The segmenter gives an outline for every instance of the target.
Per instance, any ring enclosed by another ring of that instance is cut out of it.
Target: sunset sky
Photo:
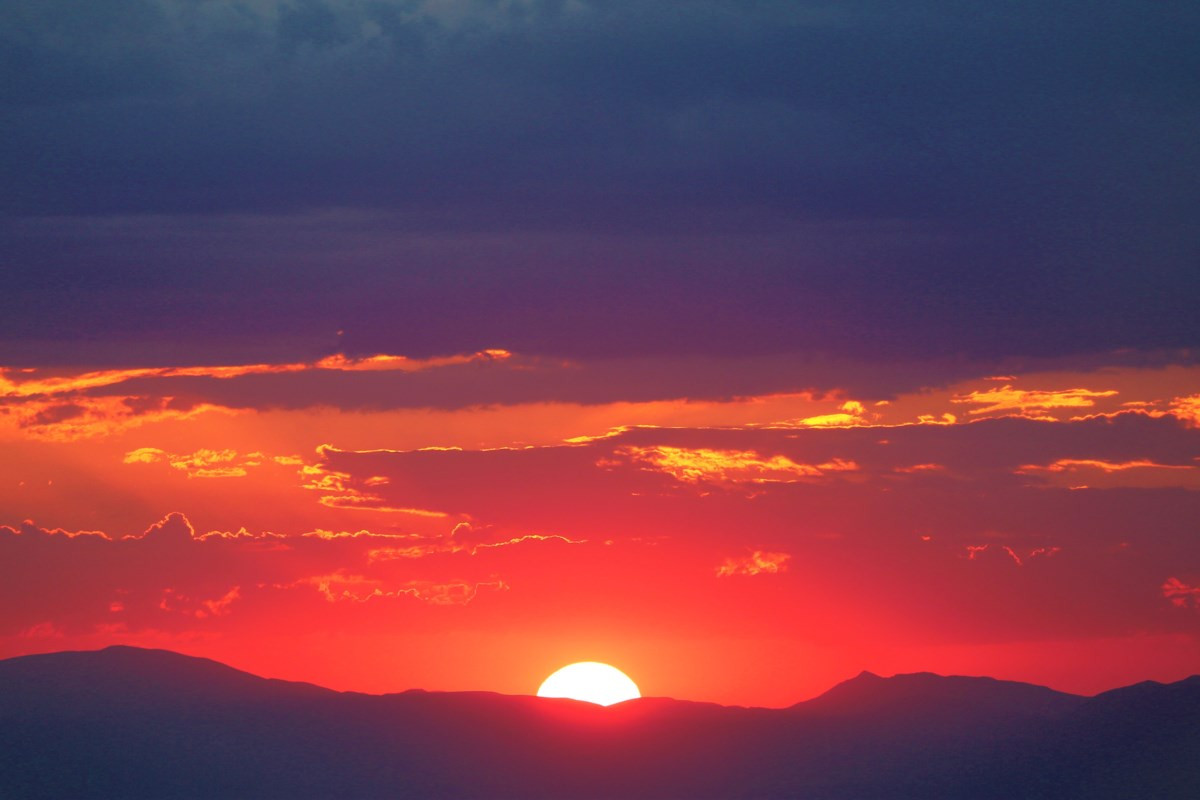
[[[0,657],[125,643],[205,656],[260,674],[367,692],[478,689],[529,695],[558,666],[585,659],[618,665],[649,695],[783,707],[862,671],[992,675],[1083,693],[1200,673],[1200,322],[1200,5],[1179,3],[964,3],[513,0],[9,0],[0,18]]]

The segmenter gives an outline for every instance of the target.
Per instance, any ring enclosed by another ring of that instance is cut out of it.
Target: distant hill
[[[792,711],[813,715],[898,719],[907,723],[914,719],[976,722],[986,717],[994,721],[1057,717],[1080,706],[1086,699],[1030,684],[983,677],[941,676],[931,673],[905,674],[887,678],[864,672],[855,678],[839,684],[820,696],[793,706]]]
[[[212,661],[161,651],[116,646],[101,651],[57,653],[0,660],[0,798],[202,798],[651,797],[945,798],[1012,800],[1020,798],[1156,798],[1197,796],[1200,785],[1200,676],[1169,685],[1145,683],[1086,699],[1023,683],[922,673],[883,678],[866,672],[814,699],[786,709],[751,709],[650,698],[606,708],[570,701],[481,693],[410,692],[379,696],[335,692],[311,685],[258,678]]]

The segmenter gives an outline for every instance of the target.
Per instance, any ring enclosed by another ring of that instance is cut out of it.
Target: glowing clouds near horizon
[[[638,687],[632,680],[617,668],[598,662],[579,662],[564,667],[553,673],[542,683],[537,692],[537,697],[572,699],[606,706],[641,697]]]

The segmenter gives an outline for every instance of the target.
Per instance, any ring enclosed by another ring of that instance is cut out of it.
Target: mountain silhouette
[[[785,709],[740,708],[646,697],[606,708],[573,701],[474,692],[341,693],[308,684],[259,678],[218,663],[159,650],[113,647],[101,651],[56,653],[0,660],[0,798],[112,798],[739,797],[864,798],[1121,798],[1194,796],[1200,784],[1200,676],[1172,684],[1145,683],[1086,698],[1023,683],[922,673],[884,678],[866,672],[818,697]]]
[[[887,679],[865,671],[856,677],[837,685],[819,697],[795,705],[791,709],[808,713],[848,716],[861,714],[877,718],[892,717],[910,720],[916,717],[946,716],[953,719],[976,720],[988,716],[998,719],[1058,716],[1078,706],[1085,699],[1031,684],[982,677],[940,676],[929,672],[897,675]]]

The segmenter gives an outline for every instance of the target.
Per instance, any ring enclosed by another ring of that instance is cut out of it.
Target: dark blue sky
[[[0,251],[5,277],[0,299],[0,362],[21,363],[241,359],[247,355],[385,351],[421,355],[492,347],[563,356],[794,353],[875,360],[1062,355],[1199,346],[1200,212],[1200,10],[1190,3],[532,2],[13,0],[0,7]]]

